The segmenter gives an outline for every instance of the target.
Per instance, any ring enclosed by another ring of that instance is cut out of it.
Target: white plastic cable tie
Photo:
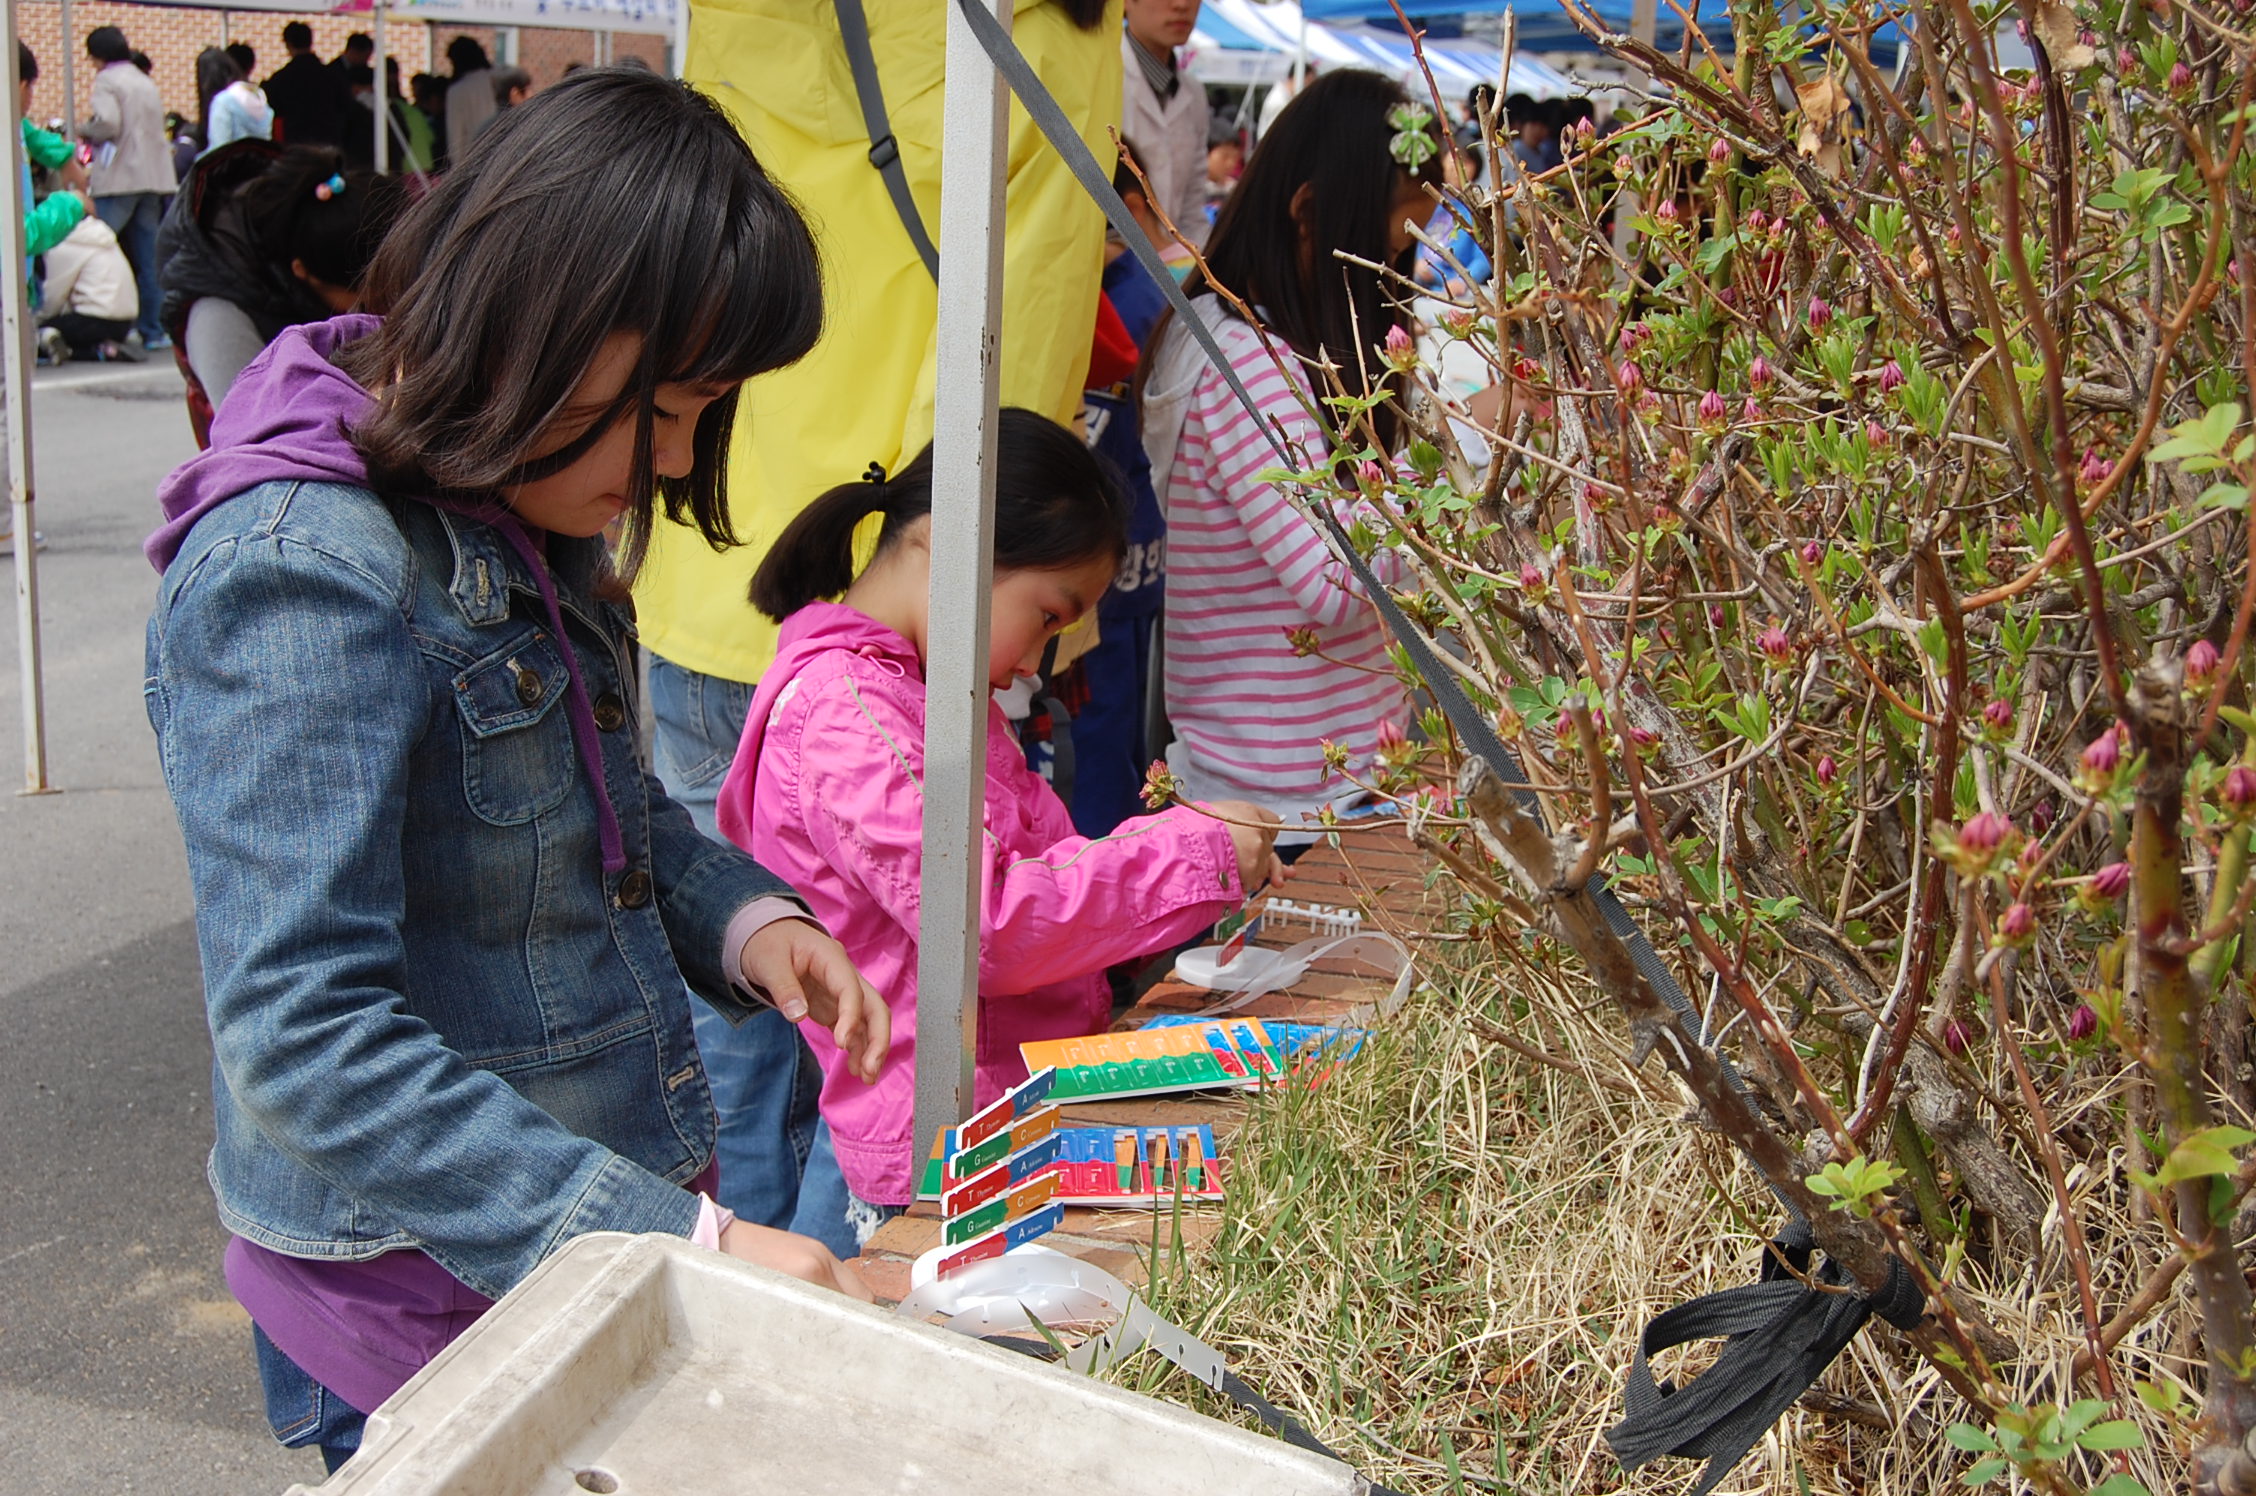
[[[1085,1328],[1107,1327],[1067,1353],[1066,1366],[1092,1376],[1147,1345],[1210,1388],[1220,1389],[1225,1362],[1220,1353],[1152,1311],[1125,1283],[1099,1266],[1043,1246],[1031,1244],[942,1278],[936,1275],[942,1247],[925,1252],[911,1268],[912,1292],[895,1309],[899,1316],[921,1323],[937,1315],[947,1315],[946,1329],[976,1338],[1066,1326]]]
[[[1405,1001],[1415,974],[1409,950],[1392,935],[1374,932],[1332,938],[1316,937],[1280,951],[1248,946],[1224,965],[1221,946],[1199,947],[1179,954],[1175,963],[1175,973],[1184,983],[1232,995],[1186,1017],[1222,1016],[1237,1011],[1262,996],[1286,989],[1302,979],[1316,962],[1327,959],[1354,959],[1395,972],[1394,989],[1378,1002],[1360,1007],[1352,1017],[1357,1021],[1369,1016],[1391,1017]]]

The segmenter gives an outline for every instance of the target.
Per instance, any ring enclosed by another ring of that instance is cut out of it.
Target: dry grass
[[[1700,1466],[1667,1460],[1624,1478],[1605,1447],[1637,1331],[1652,1314],[1700,1293],[1750,1282],[1776,1207],[1723,1141],[1688,1124],[1683,1099],[1646,1076],[1627,1089],[1617,1026],[1522,967],[1503,985],[1493,971],[1457,981],[1462,996],[1425,994],[1328,1084],[1261,1097],[1237,1142],[1227,1223],[1211,1248],[1169,1271],[1153,1289],[1160,1309],[1218,1347],[1248,1380],[1377,1480],[1414,1493],[1488,1489],[1542,1493],[1688,1491]],[[1967,1411],[1893,1331],[1875,1321],[1819,1384],[1831,1407],[1797,1406],[1719,1488],[1724,1492],[1923,1493],[1955,1489],[1968,1461],[1941,1437]],[[2054,1400],[2082,1332],[2054,1213],[2038,1263],[1978,1240],[1949,1260],[1948,1273],[2026,1354],[2000,1375],[2027,1401]],[[2189,1313],[2181,1295],[2116,1351],[2120,1412],[2141,1422],[2149,1442],[2128,1467],[2156,1493],[2183,1488],[2185,1428],[2138,1405],[2129,1383],[2185,1379]],[[2092,1235],[2102,1317],[2137,1291],[2164,1248],[2156,1228],[2131,1224],[2121,1169],[2104,1158],[2077,1167],[2073,1183]],[[2105,1085],[2054,1070],[2062,1134],[2114,1137]],[[1185,1397],[1187,1384],[1147,1358],[1124,1373],[1158,1395]],[[1584,1072],[1536,1064],[1492,1040],[1499,1028]],[[2080,1487],[2107,1472],[2093,1463],[2064,1473]]]

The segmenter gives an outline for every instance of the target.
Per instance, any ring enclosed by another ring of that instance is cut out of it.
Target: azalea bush
[[[2252,374],[2255,370],[2256,17],[2225,3],[1813,5],[1800,26],[1757,4],[1666,56],[1563,0],[1580,25],[1654,84],[1620,129],[1569,131],[1560,169],[1446,199],[1496,263],[1494,282],[1418,306],[1429,336],[1368,349],[1399,380],[1380,398],[1340,370],[1318,399],[1350,455],[1298,474],[1374,502],[1357,545],[1401,552],[1416,573],[1397,598],[1519,758],[1542,810],[1533,820],[1466,755],[1440,711],[1387,752],[1373,779],[1447,871],[1464,960],[1535,961],[1562,980],[1522,1002],[1523,1050],[1543,1049],[1539,1006],[1608,999],[1634,1060],[1675,1073],[1689,1127],[1720,1130],[1867,1290],[1903,1262],[1929,1296],[1929,1320],[1881,1349],[1950,1389],[1930,1410],[1970,1485],[2008,1478],[2042,1490],[2256,1490],[2256,1341],[2247,1276],[2256,1092],[2248,945],[2256,791]],[[1702,1011],[1702,1037],[1660,1008],[1583,891],[1589,872],[1608,876]],[[1415,436],[1391,456],[1371,436],[1372,400],[1397,399]],[[2000,1305],[2028,1292],[2052,1307],[2054,1342]],[[1875,30],[1902,24],[1900,61],[1875,59]],[[1698,1036],[1739,1065],[1752,1095],[1735,1092]]]

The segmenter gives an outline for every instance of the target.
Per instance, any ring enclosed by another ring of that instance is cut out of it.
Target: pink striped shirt
[[[1277,810],[1290,824],[1353,790],[1323,765],[1323,742],[1345,744],[1358,777],[1369,766],[1382,722],[1406,723],[1408,703],[1385,658],[1388,634],[1360,584],[1332,552],[1322,531],[1284,492],[1256,476],[1280,465],[1274,450],[1216,370],[1205,367],[1190,396],[1165,496],[1169,587],[1164,623],[1166,705],[1178,741],[1169,761],[1195,796],[1242,796]],[[1268,422],[1314,455],[1328,450],[1319,428],[1301,404],[1302,373],[1280,371],[1253,329],[1233,318],[1221,318],[1216,338]],[[1312,629],[1325,657],[1296,655],[1287,632]],[[1397,581],[1401,566],[1384,550],[1372,562],[1382,582]],[[1347,524],[1352,505],[1334,511]]]

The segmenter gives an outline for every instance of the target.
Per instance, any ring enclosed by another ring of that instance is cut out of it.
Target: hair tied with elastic
[[[885,484],[888,480],[888,474],[883,464],[873,460],[865,470],[862,476],[862,481],[873,484]]]
[[[347,188],[346,178],[341,174],[334,174],[315,186],[314,195],[317,200],[325,202],[343,194]]]

